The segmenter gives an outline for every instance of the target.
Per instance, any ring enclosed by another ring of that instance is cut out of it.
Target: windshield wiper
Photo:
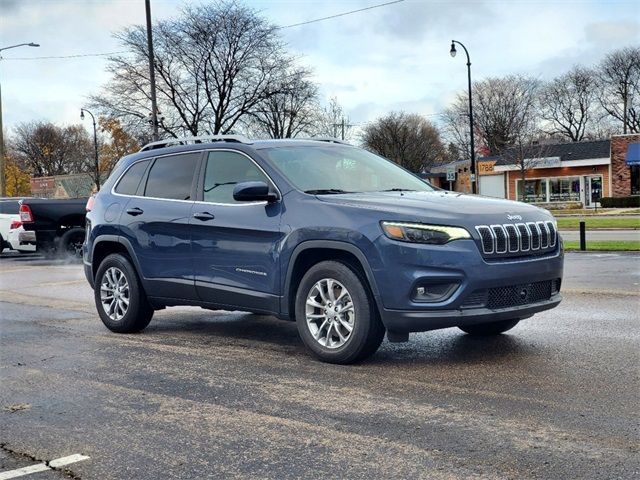
[[[394,192],[411,191],[417,191],[412,189],[398,188],[390,188],[392,189],[382,190],[382,192]]]
[[[331,188],[329,189],[316,189],[306,190],[304,193],[316,195],[331,194],[358,193],[356,192],[346,191],[341,189],[337,189]]]

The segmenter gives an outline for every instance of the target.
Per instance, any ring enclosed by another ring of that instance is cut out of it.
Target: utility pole
[[[153,131],[152,137],[154,141],[158,141],[158,122],[157,115],[158,111],[157,107],[154,60],[151,17],[150,4],[150,0],[145,0],[147,34],[150,80],[152,112],[151,113],[151,120]]]
[[[346,127],[351,127],[355,125],[353,124],[347,123],[347,122],[344,117],[342,117],[341,122],[332,124],[333,129],[334,133],[333,137],[337,137],[337,127],[341,127],[341,139],[345,141],[345,131]]]

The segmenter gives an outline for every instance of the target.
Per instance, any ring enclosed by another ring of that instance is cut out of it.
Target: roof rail
[[[343,140],[333,137],[312,137],[307,139],[313,141],[318,141],[332,143],[342,144],[346,145],[350,145],[349,143]]]
[[[205,135],[203,136],[184,137],[174,138],[170,138],[146,144],[140,150],[141,152],[176,145],[200,144],[207,143],[212,143],[221,141],[225,141],[239,143],[253,143],[249,139],[241,135]]]

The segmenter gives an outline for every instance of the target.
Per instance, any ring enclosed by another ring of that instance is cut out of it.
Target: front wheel
[[[345,364],[353,363],[372,355],[378,348],[383,340],[385,329],[379,317],[376,306],[364,280],[356,271],[346,264],[338,261],[323,261],[311,267],[301,280],[296,296],[296,319],[299,333],[307,348],[320,360],[328,363]]]
[[[128,258],[120,254],[111,254],[106,257],[99,266],[95,279],[94,297],[96,306],[100,317],[105,326],[113,332],[122,333],[131,333],[143,330],[150,322],[154,312],[146,297],[134,268]]]
[[[506,320],[494,322],[473,325],[459,326],[459,328],[466,333],[473,336],[486,336],[497,335],[509,330],[516,326],[519,322],[519,319],[514,319],[510,320]]]

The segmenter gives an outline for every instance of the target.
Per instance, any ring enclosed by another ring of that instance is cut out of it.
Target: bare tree
[[[345,113],[342,106],[339,103],[337,97],[332,97],[329,103],[326,107],[318,109],[315,121],[315,127],[314,136],[325,136],[337,138],[341,138],[348,141],[351,139],[353,125],[351,125],[349,117]]]
[[[623,133],[640,133],[640,47],[626,47],[608,54],[598,66],[597,70],[599,89],[599,100],[602,107],[608,115],[621,122],[623,126]]]
[[[476,83],[472,89],[474,112],[475,133],[479,149],[486,148],[486,154],[498,154],[509,147],[515,145],[518,136],[529,129],[529,125],[535,118],[536,98],[539,82],[534,79],[519,75],[511,75],[501,78],[489,78]],[[468,151],[468,126],[468,101],[467,92],[458,94],[453,104],[444,114],[444,119],[450,139],[457,144],[462,152]]]
[[[310,74],[309,70],[302,68],[297,68],[291,72],[286,72],[277,88],[278,92],[266,98],[250,113],[251,117],[246,127],[258,136],[266,136],[270,138],[291,138],[303,134],[311,135],[314,133],[317,114],[317,98],[318,86],[308,78]]]
[[[14,154],[36,177],[78,173],[92,172],[93,166],[93,157],[92,142],[86,130],[80,124],[63,128],[49,122],[32,122],[20,124],[15,128],[15,135],[11,142],[11,147]]]
[[[447,151],[441,140],[439,131],[433,124],[420,115],[401,112],[393,112],[364,127],[362,135],[362,143],[365,148],[392,160],[411,171],[418,173],[436,164],[442,163],[447,156]]]
[[[594,71],[575,65],[569,72],[556,78],[541,88],[540,97],[540,117],[550,123],[544,131],[550,135],[558,135],[568,138],[574,142],[583,140],[587,132],[587,127],[593,117],[596,97],[596,80]]]
[[[160,22],[154,25],[154,39],[155,69],[160,123],[159,128],[167,136],[229,133],[238,127],[242,119],[268,98],[280,92],[284,72],[291,69],[293,61],[286,53],[276,27],[270,24],[255,11],[234,1],[218,1],[210,4],[185,6],[179,18]],[[118,119],[128,131],[138,132],[138,136],[148,129],[150,105],[146,33],[142,26],[135,26],[117,33],[116,37],[131,54],[110,57],[108,69],[113,78],[104,86],[102,94],[92,97],[93,103],[108,116]]]

